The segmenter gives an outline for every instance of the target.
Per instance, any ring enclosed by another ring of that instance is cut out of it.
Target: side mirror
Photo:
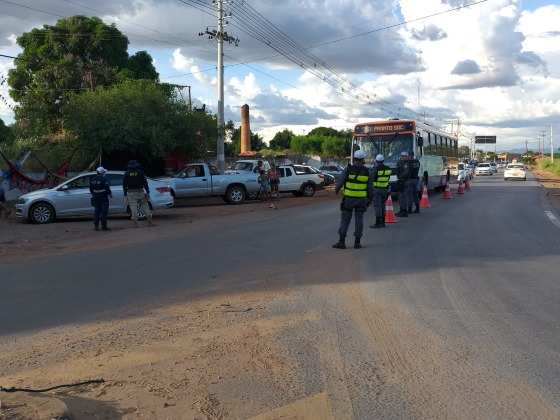
[[[62,191],[68,191],[69,189],[68,185],[64,185],[62,186],[57,190]]]

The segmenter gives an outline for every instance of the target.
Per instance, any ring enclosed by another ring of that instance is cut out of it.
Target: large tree
[[[285,150],[290,148],[290,144],[293,137],[294,137],[294,133],[288,129],[284,129],[283,131],[277,132],[273,138],[270,142],[271,149],[278,150]]]
[[[65,128],[74,136],[78,150],[90,160],[102,152],[105,157],[120,156],[139,159],[147,164],[155,166],[169,152],[180,151],[192,158],[201,158],[215,142],[216,134],[216,122],[214,117],[203,112],[189,111],[187,106],[173,97],[167,87],[147,81],[133,81],[129,80],[113,86],[71,95],[65,115]]]
[[[17,43],[23,50],[14,61],[16,67],[9,72],[10,95],[18,104],[15,112],[18,123],[32,135],[40,135],[59,131],[70,93],[111,85],[125,78],[136,78],[157,80],[158,75],[147,52],[138,52],[130,58],[127,51],[128,39],[113,25],[107,25],[97,17],[74,16],[59,20],[54,26],[46,25],[23,34],[17,38]]]
[[[12,132],[11,128],[5,125],[4,121],[0,118],[0,146],[2,143],[6,143],[10,141],[12,136]]]

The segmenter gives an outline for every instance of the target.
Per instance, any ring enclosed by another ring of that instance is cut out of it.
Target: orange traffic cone
[[[459,184],[457,194],[461,194],[461,195],[465,193],[465,187],[463,181],[460,181]]]
[[[465,182],[465,191],[470,191],[471,189],[471,185],[468,177]]]
[[[393,203],[392,198],[390,193],[387,200],[386,199],[385,208],[385,223],[388,224],[394,224],[397,222],[395,216]]]
[[[449,183],[447,183],[445,188],[444,193],[442,197],[444,199],[451,199],[453,198]]]
[[[420,208],[425,209],[430,208],[431,206],[430,201],[429,203],[428,190],[426,184],[423,189],[422,198],[421,196],[420,204]]]

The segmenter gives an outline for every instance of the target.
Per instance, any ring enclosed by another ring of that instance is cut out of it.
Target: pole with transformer
[[[224,101],[224,41],[235,46],[239,45],[239,39],[231,37],[223,28],[229,23],[226,19],[232,15],[225,10],[224,4],[228,4],[230,0],[213,0],[213,4],[216,6],[218,14],[218,26],[217,30],[210,30],[207,27],[205,32],[200,32],[198,36],[208,36],[208,38],[217,40],[217,48],[218,52],[217,65],[217,87],[218,91],[217,128],[217,145],[216,150],[217,166],[219,173],[223,174],[225,170],[225,132]]]

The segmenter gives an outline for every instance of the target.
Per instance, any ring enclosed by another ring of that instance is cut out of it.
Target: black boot
[[[345,241],[345,237],[342,237],[341,235],[338,242],[332,246],[333,248],[338,249],[346,249]]]
[[[354,247],[356,249],[361,249],[362,247],[360,238],[356,238],[355,240]]]

